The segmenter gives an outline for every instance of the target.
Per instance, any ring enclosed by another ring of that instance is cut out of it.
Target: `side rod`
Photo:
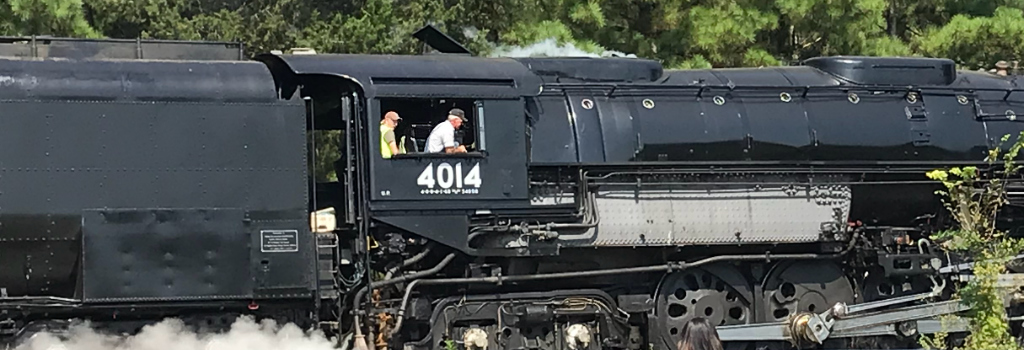
[[[862,315],[851,315],[842,319],[833,318],[830,310],[820,314],[804,314],[794,317],[791,321],[767,324],[723,326],[717,328],[721,341],[793,340],[794,336],[800,340],[811,341],[819,343],[830,337],[834,338],[857,337],[869,335],[891,334],[896,324],[927,319],[947,314],[968,310],[969,308],[958,300],[952,300],[943,302],[912,306]]]

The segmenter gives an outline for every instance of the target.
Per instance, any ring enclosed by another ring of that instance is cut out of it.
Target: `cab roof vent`
[[[824,71],[850,83],[864,85],[950,85],[956,78],[956,69],[955,64],[952,60],[939,58],[893,57],[832,56],[834,57],[818,57],[805,60],[802,64]]]

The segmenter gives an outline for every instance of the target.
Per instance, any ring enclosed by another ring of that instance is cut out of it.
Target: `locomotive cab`
[[[385,56],[392,66],[381,66],[379,56],[341,54],[337,55],[263,55],[258,58],[272,68],[282,97],[299,92],[307,101],[311,139],[315,168],[315,198],[311,198],[311,211],[334,208],[339,226],[356,225],[356,217],[372,214],[374,221],[410,232],[459,250],[467,250],[466,235],[470,215],[496,210],[528,208],[526,99],[540,92],[540,80],[518,61],[456,56]],[[452,107],[465,111],[465,122],[455,133],[456,141],[468,149],[465,153],[430,153],[425,150],[432,129],[444,121]],[[399,154],[386,158],[381,155],[381,122],[388,111],[397,112],[402,119],[395,130],[396,139],[403,149]]]

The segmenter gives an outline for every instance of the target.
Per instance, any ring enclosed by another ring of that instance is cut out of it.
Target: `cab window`
[[[483,112],[482,105],[474,99],[385,98],[379,100],[379,115],[376,116],[380,130],[379,138],[373,144],[379,145],[381,157],[390,159],[416,157],[440,156],[479,155],[485,150],[486,141],[483,131]],[[438,133],[435,147],[441,151],[430,152],[430,135],[436,128]],[[463,118],[451,122],[449,116],[453,110],[461,112]],[[453,145],[454,150],[460,153],[447,153],[442,146]],[[388,145],[392,140],[395,144],[397,152]]]

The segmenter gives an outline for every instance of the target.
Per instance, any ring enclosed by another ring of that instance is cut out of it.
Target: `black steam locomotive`
[[[361,349],[426,349],[669,350],[680,340],[680,326],[696,316],[712,320],[730,349],[855,346],[858,340],[913,343],[916,335],[939,331],[937,316],[965,310],[948,293],[967,271],[927,238],[951,221],[924,172],[943,166],[977,164],[1003,135],[1022,132],[1014,111],[1024,111],[1023,79],[956,70],[951,60],[922,58],[821,57],[790,67],[666,70],[654,61],[625,58],[481,58],[427,27],[423,37],[442,53],[411,56],[369,55],[265,54],[246,61],[239,45],[195,42],[38,39],[5,39],[0,64],[0,342],[17,343],[41,331],[59,331],[84,318],[100,329],[129,333],[171,316],[203,330],[224,329],[240,314],[271,318],[337,334],[339,346]],[[456,107],[466,113],[455,137],[466,153],[427,153],[429,134]],[[382,116],[397,111],[399,154],[382,157]],[[1016,196],[1000,224],[1015,231]]]

